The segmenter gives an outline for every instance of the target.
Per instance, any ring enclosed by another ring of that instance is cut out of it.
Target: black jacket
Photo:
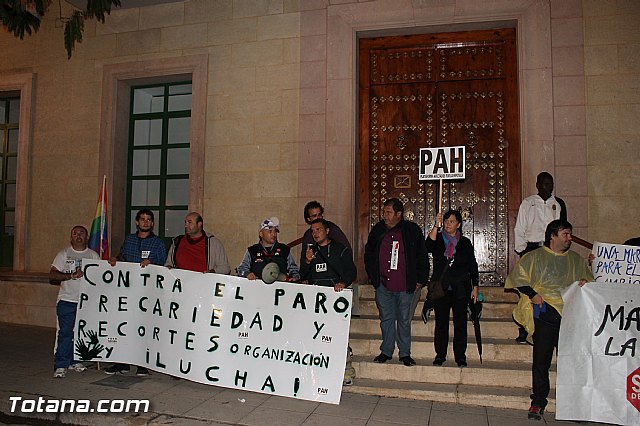
[[[444,254],[445,250],[444,240],[441,233],[437,233],[436,240],[431,240],[428,236],[425,243],[428,251],[432,253],[434,265],[433,271],[432,280],[442,280],[443,286],[446,291],[450,285],[457,298],[461,298],[469,296],[473,286],[478,286],[479,280],[479,275],[477,262],[475,257],[473,245],[468,238],[461,236],[456,248],[452,263],[443,276],[442,275],[444,268],[448,261]]]
[[[276,241],[267,254],[262,244],[258,243],[247,248],[251,259],[250,272],[254,273],[258,278],[262,278],[262,271],[268,263],[275,262],[278,266],[281,273],[286,274],[288,273],[287,260],[290,252],[290,248],[284,244]]]
[[[305,250],[305,259],[302,261],[300,271],[302,280],[308,280],[312,285],[333,286],[340,281],[348,287],[355,279],[357,274],[357,270],[353,260],[353,256],[351,250],[340,243],[332,240],[327,246],[321,247],[316,244],[312,245],[315,256],[309,265],[306,261],[306,247]]]
[[[401,220],[396,226],[402,227],[401,228],[405,257],[406,273],[406,284],[408,292],[414,292],[418,282],[423,285],[427,282],[429,271],[429,261],[424,241],[424,237],[422,232],[418,225],[409,221]],[[382,240],[387,231],[384,221],[380,221],[370,231],[365,248],[364,260],[366,270],[372,285],[377,288],[380,284],[379,269],[379,253]]]

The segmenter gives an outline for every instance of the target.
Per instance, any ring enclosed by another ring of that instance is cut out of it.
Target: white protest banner
[[[340,401],[348,340],[352,291],[335,292],[332,288],[278,282],[268,285],[261,281],[216,274],[205,274],[150,265],[142,269],[138,264],[119,262],[113,268],[105,261],[85,260],[83,264],[84,280],[79,302],[76,323],[76,353],[86,360],[129,363],[200,383],[336,404]]]
[[[640,247],[617,244],[613,244],[594,242],[592,253],[596,256],[592,263],[592,271],[596,281],[601,281],[619,283],[625,283],[640,284]]]
[[[640,425],[640,348],[637,343],[640,336],[640,286],[626,283],[615,284],[598,282],[586,284],[581,288],[575,283],[563,292],[564,305],[560,333],[557,361],[556,419],[600,422],[624,425]]]
[[[457,179],[465,179],[465,163],[466,159],[465,152],[465,146],[445,146],[447,147],[427,148],[420,148],[419,159],[419,180]]]

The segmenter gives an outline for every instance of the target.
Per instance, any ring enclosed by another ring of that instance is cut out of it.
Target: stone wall
[[[0,277],[0,322],[35,325],[39,326],[56,327],[56,303],[59,286],[50,285],[46,274],[11,274]]]
[[[637,207],[640,193],[640,91],[640,32],[637,27],[640,22],[640,1],[610,1],[584,0],[585,80],[587,101],[587,149],[590,205],[589,214],[589,236],[591,240],[619,243],[640,235],[640,212]]]
[[[516,0],[486,4],[471,0],[420,1],[398,0],[191,0],[143,8],[114,10],[103,25],[90,21],[70,61],[63,47],[63,30],[56,22],[57,10],[52,9],[37,34],[22,41],[0,31],[0,91],[3,79],[17,74],[34,73],[31,144],[27,166],[21,171],[29,180],[25,226],[25,270],[46,272],[56,252],[67,242],[70,227],[91,222],[101,181],[101,135],[109,124],[103,120],[103,81],[105,66],[120,66],[204,55],[208,59],[204,118],[204,153],[202,209],[206,227],[225,243],[232,266],[238,265],[245,247],[257,240],[257,222],[266,217],[279,215],[282,225],[281,241],[289,242],[305,230],[301,209],[310,198],[324,202],[329,218],[339,223],[358,248],[356,223],[357,93],[357,37],[372,32],[392,34],[486,28],[497,22],[514,22],[518,29],[523,194],[533,193],[535,176],[543,168],[556,175],[557,193],[567,201],[570,218],[581,237],[619,242],[638,233],[638,216],[633,199],[638,193],[638,98],[639,2],[584,0]],[[609,226],[612,215],[631,210],[628,228]],[[63,15],[70,9],[63,3]]]
[[[63,45],[63,30],[57,21],[57,3],[46,16],[38,33],[22,41],[0,31],[0,76],[27,72],[35,74],[32,142],[28,168],[21,171],[30,181],[28,201],[25,270],[46,272],[54,255],[68,240],[69,229],[76,224],[90,225],[101,181],[101,127],[112,124],[101,120],[103,76],[104,66],[116,64],[143,64],[164,59],[206,55],[208,59],[208,78],[205,116],[206,136],[204,154],[204,194],[197,204],[202,205],[206,228],[224,241],[233,267],[239,263],[245,247],[257,240],[257,225],[264,217],[279,216],[282,224],[281,240],[289,242],[297,237],[298,207],[298,126],[300,63],[298,1],[273,1],[192,0],[142,8],[113,10],[104,23],[87,22],[82,43],[78,44],[71,59],[67,60]],[[111,229],[111,237],[121,242],[123,230]],[[71,9],[63,1],[63,15],[68,15]],[[119,249],[114,243],[111,251]]]

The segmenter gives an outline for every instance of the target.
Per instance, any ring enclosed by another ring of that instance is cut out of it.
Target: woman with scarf
[[[439,212],[436,217],[436,221],[426,240],[426,247],[433,256],[434,267],[431,279],[440,281],[445,293],[444,297],[433,301],[435,316],[435,324],[434,343],[436,355],[433,364],[439,366],[443,365],[446,360],[449,337],[449,323],[450,311],[453,311],[454,334],[453,343],[454,358],[459,367],[466,367],[467,329],[467,308],[470,299],[476,301],[478,296],[478,288],[479,274],[473,246],[470,240],[462,235],[462,217],[459,211],[449,210],[443,215]],[[443,232],[438,232],[439,224],[443,224]]]

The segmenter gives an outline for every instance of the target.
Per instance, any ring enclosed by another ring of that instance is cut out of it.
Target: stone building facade
[[[355,213],[357,200],[358,92],[357,54],[358,40],[371,34],[379,36],[484,29],[499,25],[517,29],[522,194],[535,193],[535,177],[540,170],[548,170],[556,177],[556,193],[566,201],[575,233],[588,241],[621,242],[640,233],[640,215],[633,200],[640,194],[640,119],[640,31],[640,3],[629,0],[509,0],[486,2],[469,0],[185,0],[145,7],[114,10],[104,24],[88,22],[83,39],[69,60],[63,46],[63,32],[53,11],[46,16],[38,33],[22,40],[0,31],[0,94],[19,91],[21,100],[13,269],[0,274],[0,321],[55,325],[55,291],[37,275],[47,271],[56,252],[67,242],[69,229],[76,224],[90,225],[103,175],[107,175],[110,197],[112,250],[118,248],[124,236],[121,156],[127,130],[122,113],[123,95],[133,83],[160,81],[168,75],[187,75],[193,80],[189,208],[203,212],[206,227],[224,242],[233,267],[239,263],[245,248],[257,240],[257,225],[264,217],[279,216],[281,224],[280,241],[293,241],[306,229],[301,208],[312,198],[324,204],[327,217],[338,224],[353,241],[360,239]],[[624,213],[624,227],[612,225]],[[63,1],[63,15],[71,10]]]

